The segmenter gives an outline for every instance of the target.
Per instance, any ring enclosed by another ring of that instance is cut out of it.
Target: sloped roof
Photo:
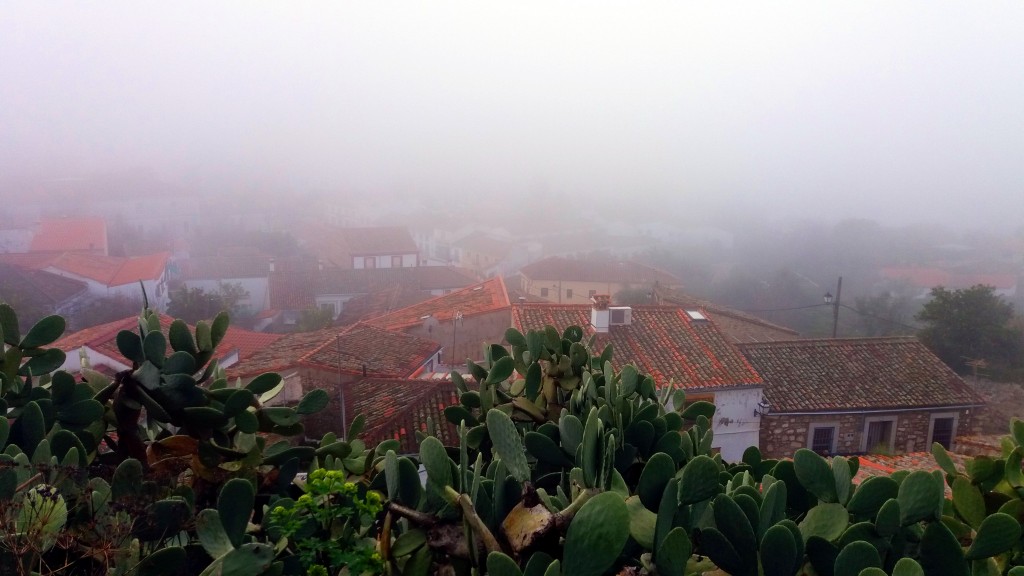
[[[239,353],[239,362],[249,358],[270,346],[284,335],[271,333],[257,332],[231,327],[229,327],[219,346],[221,352],[233,349],[237,349]]]
[[[711,320],[695,321],[682,308],[667,306],[632,306],[632,321],[630,325],[614,325],[607,333],[595,333],[590,323],[591,306],[582,305],[568,305],[528,303],[512,307],[513,324],[518,330],[540,329],[549,324],[561,331],[572,325],[583,327],[585,340],[596,334],[596,347],[599,351],[608,343],[613,345],[615,366],[633,363],[643,372],[650,373],[659,387],[673,383],[689,390],[724,388],[762,384],[761,377]]]
[[[418,266],[403,268],[352,269],[328,268],[321,270],[313,270],[271,273],[269,277],[270,307],[284,310],[299,310],[314,307],[317,295],[340,294],[364,294],[397,286],[402,286],[428,292],[435,290],[456,289],[475,284],[478,280],[465,270],[449,266]]]
[[[367,376],[387,378],[406,378],[412,375],[443,347],[429,340],[360,323],[350,327],[301,357],[300,365],[336,373],[353,374],[363,374]]]
[[[741,344],[739,348],[765,380],[764,394],[771,404],[773,413],[801,412],[850,411],[877,409],[924,408],[983,404],[983,400],[956,374],[914,337],[799,340]]]
[[[77,217],[73,218],[45,219],[41,220],[29,248],[30,252],[39,252],[98,251],[104,254],[108,254],[107,226],[103,218]]]
[[[40,307],[51,309],[60,305],[87,291],[88,287],[84,282],[64,277],[41,270],[29,269],[6,263],[0,261],[0,300],[15,301],[27,308]]]
[[[109,357],[118,359],[122,357],[116,343],[116,336],[121,330],[138,331],[138,316],[131,316],[122,319],[98,325],[65,335],[54,343],[54,347],[70,352],[86,346]],[[222,357],[234,350],[238,351],[240,362],[269,346],[283,336],[276,334],[254,332],[229,326],[225,335],[218,347],[218,357]],[[174,318],[165,314],[159,314],[162,331],[166,334]],[[194,326],[189,325],[189,330],[194,333]]]
[[[791,340],[800,336],[797,331],[769,322],[755,316],[688,295],[679,290],[666,287],[657,286],[654,291],[659,303],[679,306],[688,309],[697,309],[702,310],[713,317],[719,329],[732,339],[733,343],[750,342],[757,342],[781,340]]]
[[[345,302],[341,313],[335,321],[340,325],[345,326],[385,315],[397,310],[431,299],[430,293],[414,288],[398,285],[355,297]]]
[[[433,298],[368,321],[367,323],[390,330],[399,330],[421,324],[425,316],[430,316],[439,321],[451,321],[456,312],[461,312],[464,317],[507,309],[510,304],[503,280],[499,276],[472,286],[466,287],[451,293]]]
[[[164,252],[138,257],[125,258],[68,252],[49,262],[47,267],[101,283],[107,286],[118,286],[144,280],[156,280],[163,274],[170,253]]]
[[[666,272],[637,262],[626,260],[580,260],[558,257],[549,257],[527,265],[520,270],[521,275],[533,280],[555,280],[583,282],[602,282],[622,284],[648,285],[653,284],[676,285],[683,284],[680,279]]]
[[[353,256],[362,255],[373,255],[418,253],[418,248],[407,229],[403,227],[356,227],[339,229],[342,238],[348,249],[349,254]]]
[[[444,408],[458,403],[458,392],[451,380],[390,379],[368,378],[352,384],[348,389],[353,399],[350,413],[363,415],[368,419],[363,435],[371,445],[390,439],[397,439],[401,442],[400,454],[418,454],[419,448],[415,431],[427,432],[427,417],[433,421],[438,438],[446,445],[457,445],[457,432],[455,427],[448,422],[444,415]]]
[[[342,330],[334,328],[315,331],[284,334],[278,339],[227,369],[227,377],[232,378],[240,377],[245,378],[268,372],[283,372],[297,367],[302,357],[325,342],[334,340]]]

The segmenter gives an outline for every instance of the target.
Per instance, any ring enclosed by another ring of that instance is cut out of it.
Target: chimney
[[[272,258],[269,261],[269,270],[271,273],[275,272],[275,260],[276,259]]]
[[[609,331],[610,310],[609,312],[610,299],[609,295],[598,294],[591,298],[592,305],[591,314],[591,324],[597,333],[605,333]]]

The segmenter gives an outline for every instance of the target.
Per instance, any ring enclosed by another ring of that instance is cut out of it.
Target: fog
[[[635,218],[720,219],[723,215],[828,220],[866,218],[891,225],[920,222],[995,228],[1018,227],[1024,175],[1024,4],[1017,2],[682,3],[528,2],[109,3],[5,2],[0,9],[0,194],[15,196],[31,183],[129,170],[150,170],[174,188],[195,187],[209,193],[243,182],[265,192],[313,191],[341,198],[370,195],[437,202],[609,203]]]

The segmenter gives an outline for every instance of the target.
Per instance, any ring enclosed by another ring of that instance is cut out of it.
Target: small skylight
[[[477,286],[472,289],[472,291],[477,291],[482,290],[483,286]]]
[[[706,321],[707,317],[697,310],[686,310],[686,314],[694,321]]]

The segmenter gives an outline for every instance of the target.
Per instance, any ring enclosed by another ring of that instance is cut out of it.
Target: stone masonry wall
[[[832,414],[826,415],[769,415],[762,418],[760,434],[760,448],[764,456],[774,458],[789,457],[799,448],[810,448],[809,430],[812,425],[837,425],[836,453],[841,455],[863,453],[862,442],[867,420],[871,418],[895,418],[893,453],[900,453],[929,451],[931,444],[928,435],[932,414],[956,413],[958,420],[955,432],[956,437],[977,434],[981,418],[977,410],[962,409],[958,410],[913,411],[909,412]],[[952,448],[956,450],[956,439]]]

